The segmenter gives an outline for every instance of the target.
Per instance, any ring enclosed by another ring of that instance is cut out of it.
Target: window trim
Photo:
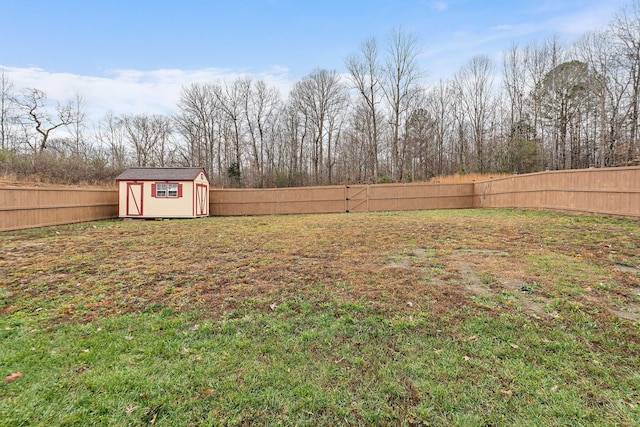
[[[177,199],[182,197],[182,184],[178,182],[164,181],[152,183],[152,190],[151,188],[152,197],[156,198],[169,199]]]

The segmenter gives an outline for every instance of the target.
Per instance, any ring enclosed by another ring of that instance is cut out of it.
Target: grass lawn
[[[640,225],[639,221],[514,210],[462,210],[390,213],[221,218],[162,221],[109,221],[0,233],[0,378],[0,426],[109,425],[137,426],[298,425],[515,426],[640,425]]]

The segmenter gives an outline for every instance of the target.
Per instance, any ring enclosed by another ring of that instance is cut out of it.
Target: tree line
[[[638,124],[640,109],[640,0],[635,0],[619,12],[605,29],[587,33],[571,44],[554,37],[523,46],[513,43],[497,62],[485,55],[474,56],[451,77],[426,86],[425,73],[417,64],[421,48],[415,35],[396,28],[383,41],[369,38],[344,60],[345,72],[317,68],[298,81],[286,96],[262,80],[243,77],[230,81],[196,83],[182,87],[174,114],[107,114],[96,123],[88,123],[86,102],[79,93],[66,104],[52,104],[43,91],[34,88],[16,89],[5,73],[0,71],[0,171],[22,177],[36,176],[61,183],[111,181],[119,172],[130,166],[203,166],[214,185],[230,187],[274,187],[352,183],[409,182],[446,174],[472,172],[532,172],[540,170],[622,166],[640,163]]]

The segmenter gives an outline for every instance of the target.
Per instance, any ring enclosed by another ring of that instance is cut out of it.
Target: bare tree
[[[18,103],[23,111],[23,116],[24,120],[22,123],[27,143],[35,153],[42,153],[47,147],[47,143],[52,132],[59,127],[69,125],[72,121],[72,107],[68,104],[64,106],[57,104],[55,116],[50,112],[50,108],[47,103],[47,97],[44,91],[36,89],[29,89],[24,91],[19,99]]]
[[[182,88],[178,105],[180,113],[173,118],[178,133],[182,136],[186,143],[186,150],[182,155],[183,161],[189,166],[200,166],[205,167],[211,179],[222,174],[223,166],[223,161],[221,145],[222,141],[220,137],[223,115],[216,93],[221,91],[219,85],[213,84],[192,84],[191,86]]]
[[[305,147],[311,133],[311,123],[307,116],[299,109],[298,102],[294,97],[294,91],[289,96],[289,100],[284,105],[279,115],[280,119],[279,126],[279,137],[280,141],[276,163],[278,170],[276,173],[276,185],[280,187],[287,186],[298,186],[306,184],[305,179],[306,175],[308,174]]]
[[[265,155],[270,158],[269,167],[272,167],[273,151],[272,141],[278,110],[280,106],[280,97],[277,89],[268,87],[264,81],[259,79],[254,85],[251,79],[246,78],[239,81],[242,102],[243,112],[247,127],[247,133],[250,141],[253,178],[253,186],[261,187],[265,186]]]
[[[13,84],[3,69],[0,72],[0,150],[6,150],[15,144],[16,132],[15,128],[17,121],[17,108]]]
[[[382,68],[378,58],[379,54],[377,43],[374,38],[370,38],[361,45],[359,53],[350,55],[346,61],[346,66],[350,74],[350,78],[354,88],[358,91],[364,106],[367,116],[360,122],[366,124],[361,135],[365,138],[366,148],[362,154],[364,158],[364,179],[377,180],[379,167],[378,160],[381,112],[379,107],[383,97],[381,80]]]
[[[509,116],[510,126],[525,119],[525,98],[528,91],[527,78],[525,65],[526,57],[526,52],[519,49],[517,44],[514,43],[508,51],[503,54],[503,85],[508,97],[510,117]]]
[[[290,95],[294,106],[298,112],[304,116],[304,120],[311,124],[310,157],[315,184],[330,182],[334,147],[336,139],[336,130],[335,123],[336,117],[344,112],[348,101],[345,85],[340,81],[339,77],[335,71],[316,70],[296,84]]]
[[[383,68],[384,83],[383,88],[385,98],[389,107],[391,132],[391,157],[392,179],[396,181],[402,180],[404,171],[400,168],[400,133],[403,126],[403,120],[407,119],[412,97],[417,93],[414,89],[416,88],[422,75],[417,63],[416,59],[420,52],[417,37],[413,34],[405,32],[399,29],[393,29],[388,38],[386,48],[387,55]]]
[[[493,102],[492,96],[493,74],[493,62],[486,56],[480,55],[472,58],[455,76],[455,80],[459,93],[462,105],[467,112],[469,122],[472,132],[473,143],[475,150],[477,169],[481,173],[486,171],[487,158],[486,153],[486,135]]]
[[[168,117],[161,115],[126,115],[122,117],[121,122],[124,128],[126,137],[134,149],[137,166],[145,167],[152,166],[165,166],[168,152],[168,143],[171,132],[170,121]]]
[[[69,122],[66,126],[70,133],[71,151],[73,156],[78,157],[87,158],[89,149],[85,134],[87,123],[86,102],[84,98],[80,93],[76,93],[73,99],[69,104],[69,111],[70,113]]]
[[[226,83],[222,86],[221,90],[216,91],[215,93],[221,108],[227,119],[224,129],[225,141],[231,141],[233,152],[232,156],[224,156],[232,159],[228,165],[228,176],[232,183],[237,186],[242,186],[242,180],[241,176],[242,170],[242,163],[243,145],[246,128],[243,124],[244,118],[242,111],[242,91],[243,79],[239,78],[230,84]]]
[[[108,112],[99,122],[95,133],[98,142],[102,144],[107,152],[110,164],[117,170],[121,171],[125,169],[127,165],[128,151],[125,142],[125,131],[123,121],[114,116],[113,112]]]
[[[452,92],[451,84],[441,79],[439,83],[428,92],[426,100],[426,107],[430,116],[433,120],[433,136],[436,153],[435,168],[436,175],[443,174],[445,170],[444,161],[446,140],[449,136],[453,122],[450,117]]]
[[[625,162],[629,162],[638,154],[640,154],[640,147],[638,143],[638,129],[640,114],[640,0],[632,0],[630,4],[623,8],[611,24],[611,29],[618,45],[618,54],[621,61],[628,74],[628,78],[631,84],[630,105],[630,117],[629,136],[627,146]]]

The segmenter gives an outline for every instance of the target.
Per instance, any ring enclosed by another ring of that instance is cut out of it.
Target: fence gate
[[[369,202],[368,195],[369,185],[347,185],[345,189],[345,204],[346,208],[345,209],[347,213],[352,212],[369,212]]]

